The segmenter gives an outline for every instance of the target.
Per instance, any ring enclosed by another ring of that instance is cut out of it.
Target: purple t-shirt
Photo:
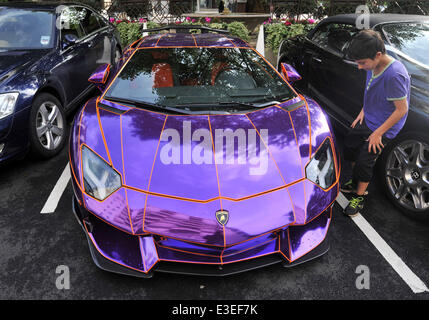
[[[406,98],[409,106],[410,100],[410,88],[411,84],[410,77],[404,65],[400,61],[394,60],[378,75],[374,76],[372,71],[367,71],[366,87],[364,97],[364,118],[367,125],[370,130],[374,131],[384,123],[389,118],[396,108],[394,104],[394,100],[401,100]],[[397,135],[404,125],[408,114],[408,111],[401,119],[384,134],[385,137],[391,139]]]

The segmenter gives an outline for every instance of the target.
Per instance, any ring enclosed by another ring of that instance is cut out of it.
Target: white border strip
[[[429,290],[420,278],[418,278],[406,264],[402,260],[381,237],[362,215],[359,214],[351,218],[360,229],[386,260],[406,283],[414,293],[418,293],[429,292]],[[336,200],[343,209],[347,206],[349,202],[345,196],[340,192]]]
[[[261,24],[259,30],[256,46],[256,50],[264,57],[265,57],[265,53],[264,32],[264,26],[265,25]]]
[[[60,199],[71,177],[69,164],[68,162],[55,186],[47,200],[45,204],[40,213],[43,214],[51,213],[55,212],[55,208],[56,209]]]

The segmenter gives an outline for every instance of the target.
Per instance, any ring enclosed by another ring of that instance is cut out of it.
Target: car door
[[[81,22],[83,18],[79,11],[74,6],[63,6],[60,15],[60,44],[59,53],[61,62],[52,71],[56,78],[60,79],[63,86],[66,98],[66,107],[91,86],[88,82],[88,70],[91,70],[93,64],[86,55],[88,44],[86,40],[86,35]]]
[[[327,111],[331,116],[348,126],[362,109],[366,72],[358,69],[357,64],[344,58],[344,50],[351,40],[352,36],[358,32],[355,26],[343,23],[337,23],[333,22],[323,26],[319,32],[315,32],[311,40],[318,49],[314,51],[317,52],[311,58],[309,62],[310,77],[315,80],[310,80],[309,88],[311,92],[317,96],[328,110]]]
[[[97,17],[101,27],[101,31],[103,36],[103,45],[104,43],[103,56],[99,60],[101,64],[106,63],[116,63],[115,59],[118,60],[121,58],[121,43],[118,41],[120,37],[118,32],[113,25],[110,24],[105,18],[98,14]],[[116,52],[116,57],[115,55]]]
[[[91,66],[88,72],[88,77],[100,65],[112,62],[112,52],[109,28],[104,24],[100,20],[97,14],[93,11],[88,8],[84,7],[79,7],[78,9],[81,13],[83,18],[82,23],[83,28],[86,34],[86,41],[88,46],[86,54],[91,64]]]
[[[314,93],[318,96],[324,97],[330,89],[330,82],[329,71],[326,64],[327,58],[327,53],[325,49],[327,46],[327,32],[326,27],[323,25],[317,29],[311,38],[307,43],[304,53],[304,60],[307,67],[307,73],[308,85],[310,92]]]

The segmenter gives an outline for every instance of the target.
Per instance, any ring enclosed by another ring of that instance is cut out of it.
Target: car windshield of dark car
[[[180,107],[187,104],[196,106],[200,104],[200,109],[210,104],[217,106],[215,110],[222,110],[222,105],[230,103],[257,104],[265,104],[270,101],[279,101],[295,98],[295,93],[275,70],[261,57],[251,49],[227,48],[178,48],[138,49],[105,94],[105,98],[125,99],[171,107]]]
[[[52,12],[30,9],[13,8],[0,6],[0,50],[40,49],[52,48],[53,44],[53,21],[54,17]]]
[[[399,23],[397,24],[389,24],[383,27],[384,32],[394,47],[410,57],[421,63],[429,66],[429,57],[428,53],[429,43],[429,23]]]

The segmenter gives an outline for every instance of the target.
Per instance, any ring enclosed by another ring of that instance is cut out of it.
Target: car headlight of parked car
[[[85,193],[101,201],[105,199],[114,192],[121,187],[121,177],[118,172],[117,172],[102,159],[87,147],[83,146],[82,149],[83,171]]]
[[[335,165],[333,155],[332,147],[330,141],[330,139],[326,139],[316,152],[306,167],[306,178],[318,185],[322,188],[325,189],[329,188],[335,181]]]
[[[15,105],[19,95],[19,93],[2,93],[4,94],[0,94],[0,119],[10,115],[14,112]]]

